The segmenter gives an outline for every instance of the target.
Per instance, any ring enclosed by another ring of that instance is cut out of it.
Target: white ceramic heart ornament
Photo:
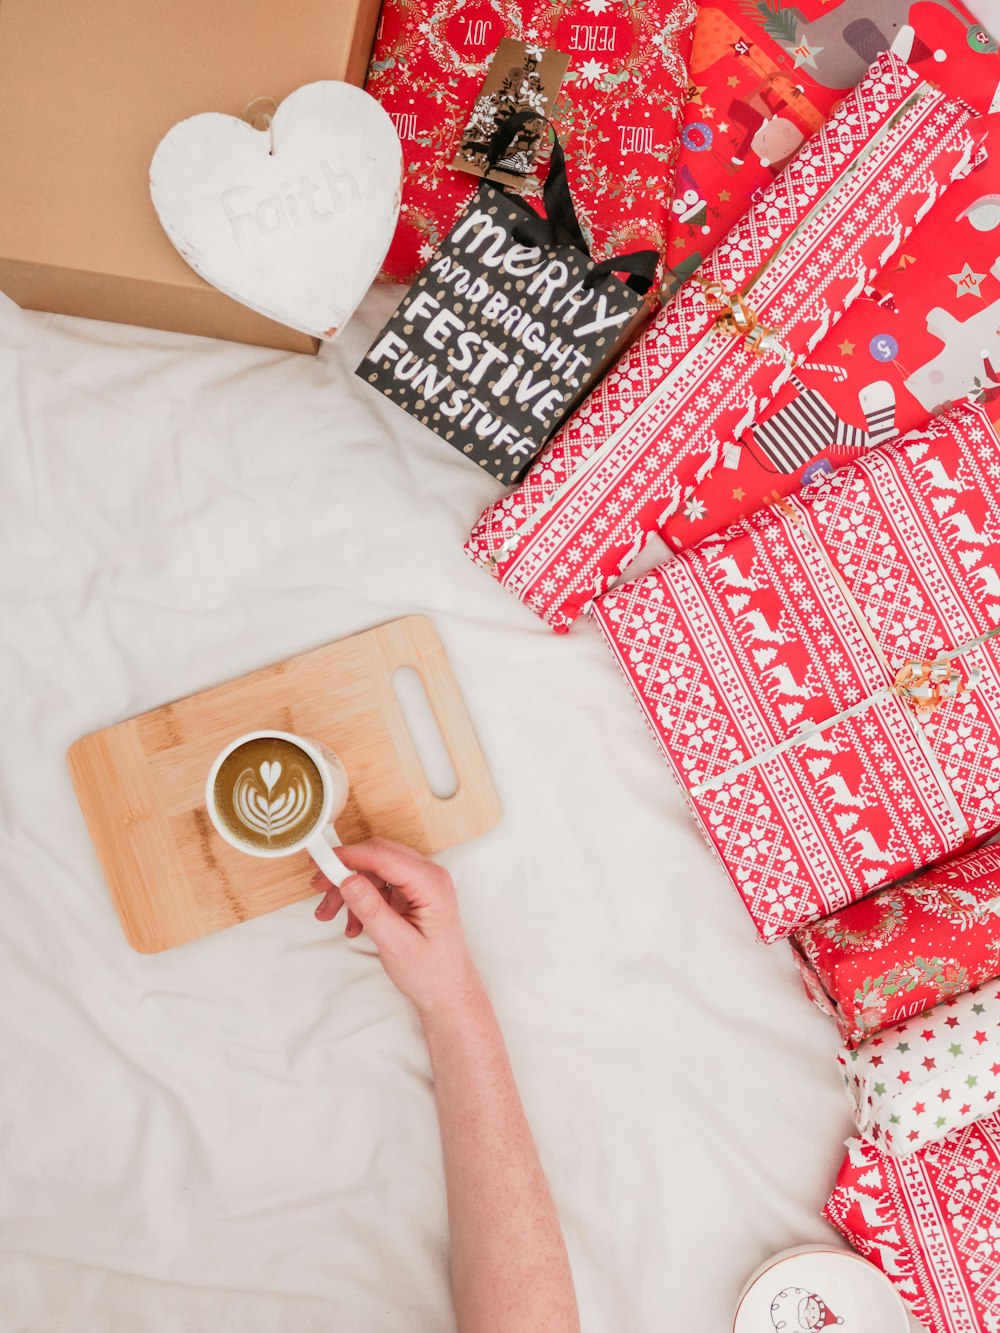
[[[283,324],[323,339],[331,339],[342,328],[376,277],[392,238],[400,206],[402,155],[397,131],[386,112],[368,93],[344,82],[324,81],[302,86],[279,105],[267,130],[258,130],[237,117],[216,113],[198,115],[176,124],[159,143],[150,165],[150,192],[162,226],[179,253],[203,278],[238,301]]]

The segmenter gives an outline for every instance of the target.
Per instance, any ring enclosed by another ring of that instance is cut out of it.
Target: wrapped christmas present
[[[809,361],[742,433],[738,444],[665,521],[660,534],[672,550],[681,549],[783,495],[790,494],[894,435],[914,428],[950,403],[1000,393],[1000,278],[996,229],[1000,221],[1000,118],[987,116],[981,123],[987,157],[981,168],[953,186],[945,208],[931,211],[810,357]],[[690,275],[798,148],[822,124],[842,90],[854,84],[877,50],[890,48],[927,79],[984,114],[999,109],[1000,60],[995,39],[960,2],[939,0],[893,6],[890,13],[858,0],[831,6],[818,0],[777,9],[766,0],[716,0],[699,8],[691,60],[692,94],[686,110],[668,255],[676,284]]]
[[[608,588],[635,557],[648,537],[722,458],[724,450],[858,295],[955,177],[966,174],[977,155],[967,107],[946,97],[891,55],[884,55],[811,140],[552,440],[516,490],[484,511],[467,544],[467,552],[557,630],[565,630],[593,598]]]
[[[859,1134],[895,1157],[903,1157],[1000,1109],[1000,985],[993,983],[948,1000],[933,1009],[837,1054]]]
[[[918,1321],[933,1333],[996,1333],[1000,1328],[1000,1116],[992,1115],[905,1159],[892,1158],[864,1140],[852,1139],[823,1216],[858,1250],[890,1278]]]
[[[397,232],[383,268],[386,280],[411,282],[438,248],[475,192],[476,177],[453,167],[467,134],[487,114],[494,120],[528,109],[550,117],[567,152],[570,186],[596,259],[637,249],[665,247],[695,8],[694,0],[651,0],[642,4],[605,4],[560,0],[506,0],[501,4],[471,4],[466,0],[434,0],[426,5],[407,0],[384,0],[366,89],[383,104],[399,131],[404,157],[402,204]],[[493,60],[505,37],[527,44],[523,61],[517,65],[503,52],[504,67],[494,79]],[[560,85],[552,86],[543,59],[545,51],[561,52],[568,63]],[[527,175],[535,164],[511,164]],[[483,88],[489,72],[492,89]]]
[[[916,878],[878,892],[792,935],[791,942],[807,991],[821,1009],[833,1016],[847,1047],[1000,975],[1000,848],[989,846],[953,857]]]
[[[878,6],[869,0],[799,0],[795,6],[776,7],[771,0],[701,0],[689,59],[690,81],[677,160],[678,174],[669,232],[669,253],[672,272],[689,276],[803,144],[822,126],[839,98],[857,83],[879,52],[889,50],[948,95],[960,98],[983,116],[997,110],[1000,62],[997,39],[961,0],[891,0]]]
[[[984,408],[968,404],[831,475],[823,484],[761,511],[597,600],[593,613],[700,823],[766,942],[776,940],[1000,828],[1000,448],[1000,439]]]

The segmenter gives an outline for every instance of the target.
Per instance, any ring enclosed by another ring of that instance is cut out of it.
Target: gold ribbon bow
[[[950,656],[942,654],[931,662],[908,661],[899,670],[890,688],[910,706],[920,720],[925,721],[945,702],[958,698],[975,690],[982,681],[982,668],[976,665],[970,668],[967,678],[963,679],[960,672],[950,665]],[[963,644],[963,650],[968,652],[968,647]],[[980,641],[975,641],[975,646],[979,646]]]
[[[788,365],[794,368],[796,357],[777,340],[778,328],[765,325],[742,291],[728,292],[719,282],[711,282],[699,276],[697,280],[704,289],[707,297],[720,303],[725,308],[715,321],[715,327],[730,336],[744,338],[752,355],[762,357],[770,350]]]

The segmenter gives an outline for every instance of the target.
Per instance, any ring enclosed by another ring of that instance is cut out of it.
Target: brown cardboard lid
[[[205,286],[164,236],[149,198],[148,165],[159,140],[176,121],[208,110],[240,116],[253,97],[267,96],[279,102],[297,87],[316,80],[345,78],[362,83],[379,0],[297,0],[293,8],[265,0],[175,0],[158,4],[145,0],[1,0],[0,5],[0,86],[4,91],[4,123],[0,146],[0,257],[190,287]]]

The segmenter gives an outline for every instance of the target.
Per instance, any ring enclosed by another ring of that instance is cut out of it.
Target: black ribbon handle
[[[498,126],[486,147],[487,168],[484,179],[497,169],[501,159],[522,129],[533,122],[540,122],[552,130],[553,144],[548,173],[543,186],[543,200],[546,217],[541,217],[518,195],[505,191],[506,196],[524,211],[525,216],[515,229],[515,240],[545,249],[566,244],[581,251],[590,259],[589,247],[580,225],[569,189],[564,152],[558,137],[546,118],[530,110],[511,114]],[[655,248],[612,257],[595,264],[584,281],[587,287],[595,287],[603,277],[613,273],[628,273],[627,286],[638,294],[645,295],[652,285],[659,256]]]

